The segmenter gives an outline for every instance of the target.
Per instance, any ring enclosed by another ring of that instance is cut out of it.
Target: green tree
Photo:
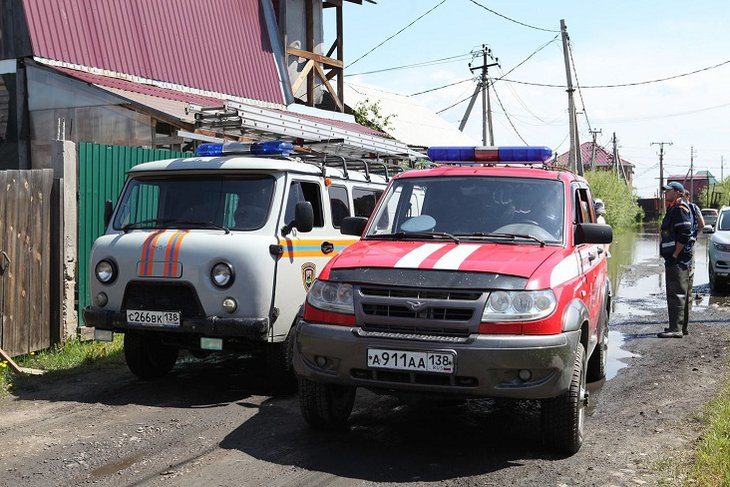
[[[699,195],[699,203],[703,208],[716,207],[730,204],[730,177],[728,177],[723,180],[713,185],[707,185]]]
[[[358,124],[383,132],[391,126],[391,120],[397,116],[393,114],[385,115],[383,113],[379,101],[372,102],[367,98],[355,105],[354,112],[355,119]]]
[[[585,177],[591,188],[591,193],[594,199],[599,198],[603,200],[606,210],[606,221],[616,229],[629,227],[643,217],[643,213],[637,202],[637,196],[633,193],[631,188],[621,179],[616,177],[616,174],[610,171],[605,171],[596,170],[586,172]]]

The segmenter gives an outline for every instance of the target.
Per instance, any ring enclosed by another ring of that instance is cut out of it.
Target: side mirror
[[[580,223],[576,225],[574,233],[574,242],[576,245],[585,243],[594,244],[607,244],[611,243],[613,238],[612,227],[606,224],[592,223]]]
[[[341,224],[340,229],[341,234],[346,235],[354,235],[359,237],[362,236],[368,221],[368,219],[364,217],[347,217],[342,220]]]
[[[104,204],[104,228],[106,229],[109,225],[113,212],[113,206],[111,200],[106,200]]]
[[[300,202],[296,204],[295,211],[295,219],[284,226],[281,230],[282,235],[285,236],[289,234],[294,227],[299,231],[304,233],[309,232],[312,230],[314,222],[314,217],[313,208],[310,202]]]
[[[702,233],[705,234],[710,234],[714,233],[715,230],[713,226],[711,225],[705,225],[703,228]]]

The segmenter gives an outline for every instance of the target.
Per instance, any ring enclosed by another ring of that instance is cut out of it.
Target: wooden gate
[[[0,171],[0,347],[13,356],[47,348],[51,345],[51,227],[52,211],[57,211],[57,206],[51,204],[53,173],[51,169],[15,170]]]
[[[93,243],[105,230],[103,224],[104,202],[110,200],[116,204],[128,170],[137,164],[157,160],[194,156],[192,152],[176,152],[158,149],[155,150],[133,147],[80,143],[78,147],[78,187],[78,235],[77,260],[78,264],[77,283],[77,295],[79,324],[82,320],[82,309],[90,303],[88,284],[89,276],[89,261]]]

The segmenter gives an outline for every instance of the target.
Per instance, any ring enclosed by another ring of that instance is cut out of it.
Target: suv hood
[[[541,247],[537,245],[527,244],[478,243],[470,242],[457,243],[438,241],[385,241],[361,240],[348,248],[332,261],[332,269],[341,268],[357,268],[370,267],[452,270],[493,273],[529,278],[542,263],[561,248],[554,246]]]

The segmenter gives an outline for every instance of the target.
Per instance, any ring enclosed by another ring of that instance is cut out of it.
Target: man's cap
[[[685,190],[682,184],[678,182],[674,181],[663,186],[663,190],[674,190],[678,192],[683,194]]]

